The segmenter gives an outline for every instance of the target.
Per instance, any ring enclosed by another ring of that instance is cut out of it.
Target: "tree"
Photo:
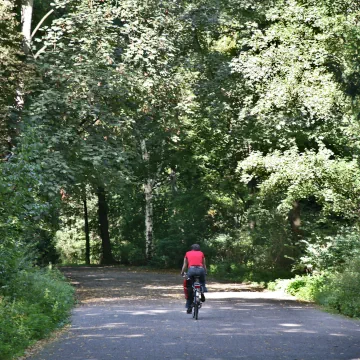
[[[357,50],[359,46],[358,5],[348,0],[322,1],[279,0],[275,1],[222,0],[189,2],[126,0],[120,2],[93,0],[57,0],[52,4],[34,0],[33,29],[27,64],[33,72],[25,78],[25,102],[21,114],[21,133],[17,163],[35,172],[32,176],[42,181],[36,188],[36,201],[47,204],[56,199],[49,213],[62,211],[62,218],[83,217],[85,197],[98,200],[104,262],[155,263],[164,266],[177,266],[183,252],[192,242],[202,242],[212,257],[232,270],[236,264],[270,270],[290,267],[303,250],[299,240],[336,231],[337,225],[351,226],[357,222],[357,186],[351,187],[350,177],[357,178],[358,132],[358,71]],[[7,95],[1,95],[4,112],[2,138],[5,147],[17,88],[11,83],[0,85]],[[21,54],[9,53],[9,74],[16,74]],[[16,36],[16,16],[4,31],[13,40]],[[58,199],[63,190],[72,205]],[[89,227],[95,222],[91,208]],[[300,175],[294,168],[294,163],[303,170]],[[180,254],[173,260],[168,253]],[[87,228],[85,235],[95,234]]]
[[[67,15],[54,21],[54,26],[48,29],[44,39],[44,45],[49,47],[38,58],[43,64],[40,68],[41,81],[45,86],[39,89],[33,100],[29,111],[28,124],[38,129],[39,133],[46,134],[49,152],[46,157],[50,159],[58,150],[62,159],[63,179],[72,177],[77,171],[74,167],[82,167],[81,162],[73,162],[73,152],[83,153],[85,148],[89,152],[81,159],[91,163],[99,170],[87,176],[87,180],[93,185],[109,187],[115,181],[104,176],[104,169],[117,162],[124,147],[138,152],[140,161],[142,153],[143,163],[134,163],[136,167],[144,169],[139,171],[146,190],[147,226],[151,229],[151,194],[154,183],[152,177],[163,170],[159,153],[152,150],[158,140],[162,145],[169,136],[164,131],[176,117],[177,112],[172,106],[180,78],[172,78],[176,71],[170,65],[175,53],[170,35],[165,36],[173,27],[168,9],[158,11],[154,4],[123,2],[118,7],[108,3],[98,4],[88,7],[86,2],[81,2]],[[146,230],[148,259],[152,257],[152,231]],[[146,14],[156,10],[159,15],[147,19]],[[148,157],[153,152],[156,156],[154,161]],[[56,125],[52,122],[55,117],[59,119]],[[83,171],[88,171],[88,163]],[[69,150],[66,144],[72,145]],[[50,117],[49,109],[53,109]],[[48,71],[49,65],[53,71]]]
[[[253,33],[244,43],[246,47],[231,62],[232,71],[239,75],[246,91],[240,90],[238,100],[243,104],[237,124],[249,137],[252,153],[240,163],[240,168],[246,173],[250,168],[255,169],[259,164],[256,159],[264,159],[264,167],[260,166],[256,175],[248,184],[256,184],[260,190],[254,197],[262,199],[265,191],[267,200],[262,202],[262,208],[275,210],[274,205],[286,216],[297,213],[297,218],[302,224],[302,237],[310,237],[313,231],[318,234],[324,233],[327,225],[329,231],[338,231],[332,225],[335,219],[340,224],[357,222],[356,210],[357,206],[356,188],[347,183],[347,176],[357,178],[357,164],[351,157],[358,152],[357,142],[345,140],[344,134],[358,126],[354,116],[354,106],[357,102],[357,93],[350,90],[356,75],[353,58],[349,63],[350,50],[357,41],[352,37],[357,31],[356,13],[360,10],[353,2],[339,1],[330,5],[327,1],[321,2],[280,1],[265,13],[266,23],[251,24]],[[275,166],[276,170],[269,175],[267,166]],[[291,220],[290,225],[293,231],[299,230]],[[344,44],[343,37],[353,40]],[[349,71],[352,75],[352,80],[346,76]]]
[[[18,81],[23,75],[21,41],[21,37],[18,29],[19,25],[16,18],[15,5],[9,1],[5,1],[0,4],[0,35],[3,40],[0,45],[0,104],[0,149],[1,159],[6,159],[10,156],[13,146],[15,127],[14,121],[15,113],[15,100]]]

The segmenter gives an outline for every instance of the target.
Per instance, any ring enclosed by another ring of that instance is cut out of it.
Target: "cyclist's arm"
[[[188,263],[187,259],[185,256],[183,266],[181,272],[181,274],[184,274],[186,267],[187,269]]]
[[[206,274],[207,272],[205,257],[203,259],[203,265],[205,272]]]

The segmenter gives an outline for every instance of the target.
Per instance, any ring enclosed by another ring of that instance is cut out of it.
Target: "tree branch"
[[[30,38],[32,39],[36,33],[39,29],[42,24],[46,19],[48,16],[52,14],[53,11],[54,13],[54,9],[51,9],[39,22],[35,29],[33,31]]]
[[[47,47],[47,45],[44,45],[41,49],[37,51],[38,52],[34,55],[34,59],[36,59],[40,54],[44,52]]]

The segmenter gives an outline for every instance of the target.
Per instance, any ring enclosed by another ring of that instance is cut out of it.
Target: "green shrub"
[[[71,308],[73,304],[73,288],[65,282],[62,274],[56,270],[36,270],[34,271],[24,271],[19,273],[10,284],[6,294],[8,296],[13,300],[24,300],[30,304],[37,304],[41,309],[44,314],[48,314],[56,322],[63,318],[68,312],[69,308]]]
[[[286,290],[287,293],[294,296],[303,288],[308,286],[308,279],[310,279],[310,277],[301,276],[297,276],[293,279],[291,279],[287,285]]]
[[[276,279],[276,280],[269,282],[268,281],[267,288],[268,290],[275,291],[280,290],[285,292],[288,285],[291,280],[292,279]]]
[[[259,283],[264,282],[266,283],[282,276],[287,277],[290,273],[289,271],[281,269],[260,269],[252,264],[240,264],[233,262],[229,262],[225,261],[221,263],[211,264],[208,267],[209,274],[219,278],[235,281],[248,281],[255,282]]]
[[[302,241],[305,245],[305,255],[301,257],[299,267],[303,268],[310,265],[314,269],[321,271],[340,271],[349,259],[351,259],[360,255],[359,231],[355,228],[343,228],[335,235],[331,236],[327,236],[323,238],[317,237],[314,243],[306,241]]]
[[[267,288],[274,291],[277,290],[281,290],[287,293],[296,297],[300,300],[310,301],[314,301],[319,293],[322,289],[326,280],[326,276],[322,275],[316,275],[312,276],[297,276],[291,279],[278,279],[274,281],[267,284]]]
[[[19,354],[34,341],[42,338],[58,327],[64,324],[74,303],[74,290],[65,280],[62,274],[56,270],[27,269],[15,274],[8,285],[4,289],[4,295],[0,300],[0,360],[10,359],[14,356]]]
[[[317,293],[316,298],[317,302],[325,306],[335,310],[345,315],[352,317],[360,317],[360,299],[359,295],[360,291],[360,258],[356,258],[348,261],[345,266],[344,270],[342,272],[330,274],[327,278],[325,283],[321,291]]]
[[[145,265],[146,263],[146,259],[144,251],[140,248],[135,246],[133,246],[130,250],[128,255],[129,263],[136,266]]]
[[[163,269],[170,268],[169,263],[173,262],[172,261],[171,257],[166,255],[156,255],[150,260],[149,265],[152,267],[156,269]],[[180,266],[177,267],[180,268]]]
[[[295,278],[283,280],[279,279],[268,284],[267,288],[271,290],[277,290],[281,289],[290,294],[296,296],[299,300],[313,301],[335,311],[347,316],[354,317],[360,317],[360,258],[359,257],[346,261],[342,270],[337,272],[325,272],[321,274],[310,276],[296,276]]]
[[[140,247],[128,242],[124,242],[119,246],[117,246],[118,258],[120,258],[120,260],[121,264],[128,265],[140,266],[146,264],[146,259],[144,250]]]
[[[249,270],[244,266],[240,264],[237,264],[229,262],[225,262],[223,263],[215,264],[211,264],[208,268],[208,272],[212,275],[219,278],[224,278],[229,280],[238,281],[243,281],[247,280],[249,274]]]
[[[56,236],[56,249],[60,256],[60,262],[63,264],[84,264],[86,259],[85,239],[82,235],[80,236],[82,232],[76,229],[70,229],[65,227],[65,229],[61,231],[57,231]],[[102,253],[101,242],[91,238],[90,243],[90,260],[92,264],[99,264],[101,256]]]
[[[285,291],[290,294],[297,297],[299,299],[309,301],[314,301],[324,285],[326,279],[324,275],[316,275],[312,276],[297,276],[293,279],[290,280],[287,286]]]
[[[1,244],[2,238],[0,241],[0,294],[2,293],[2,289],[6,288],[11,281],[15,274],[19,271],[30,268],[31,264],[27,256],[26,252],[31,250],[27,247],[25,248],[18,244],[11,244],[6,247]]]
[[[3,298],[0,302],[0,359],[11,359],[13,355],[17,354],[21,350],[26,348],[29,344],[29,332],[23,324],[24,322],[24,318],[21,304],[6,302]]]

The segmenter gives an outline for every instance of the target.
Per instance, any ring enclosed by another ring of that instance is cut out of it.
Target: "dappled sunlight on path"
[[[139,271],[121,267],[63,267],[62,270],[76,288],[78,300],[83,304],[108,303],[115,303],[119,301],[142,300],[147,299],[168,298],[172,300],[184,299],[183,290],[182,279],[179,274],[150,271]],[[255,298],[259,297],[268,298],[274,298],[274,293],[268,292],[264,292],[261,287],[248,284],[223,283],[210,281],[207,283],[209,298],[231,298],[242,297]],[[281,295],[275,293],[275,297]]]
[[[209,290],[197,321],[185,313],[182,279],[178,274],[165,273],[128,271],[123,268],[109,267],[111,268],[64,268],[64,272],[76,286],[80,303],[73,311],[72,325],[68,332],[58,341],[51,344],[30,360],[84,360],[127,359],[131,360],[188,359],[195,355],[203,360],[223,360],[234,359],[257,360],[360,360],[360,323],[340,316],[334,316],[320,311],[310,304],[296,302],[294,298],[278,293],[272,293],[244,284],[227,284],[209,281],[207,285]]]

